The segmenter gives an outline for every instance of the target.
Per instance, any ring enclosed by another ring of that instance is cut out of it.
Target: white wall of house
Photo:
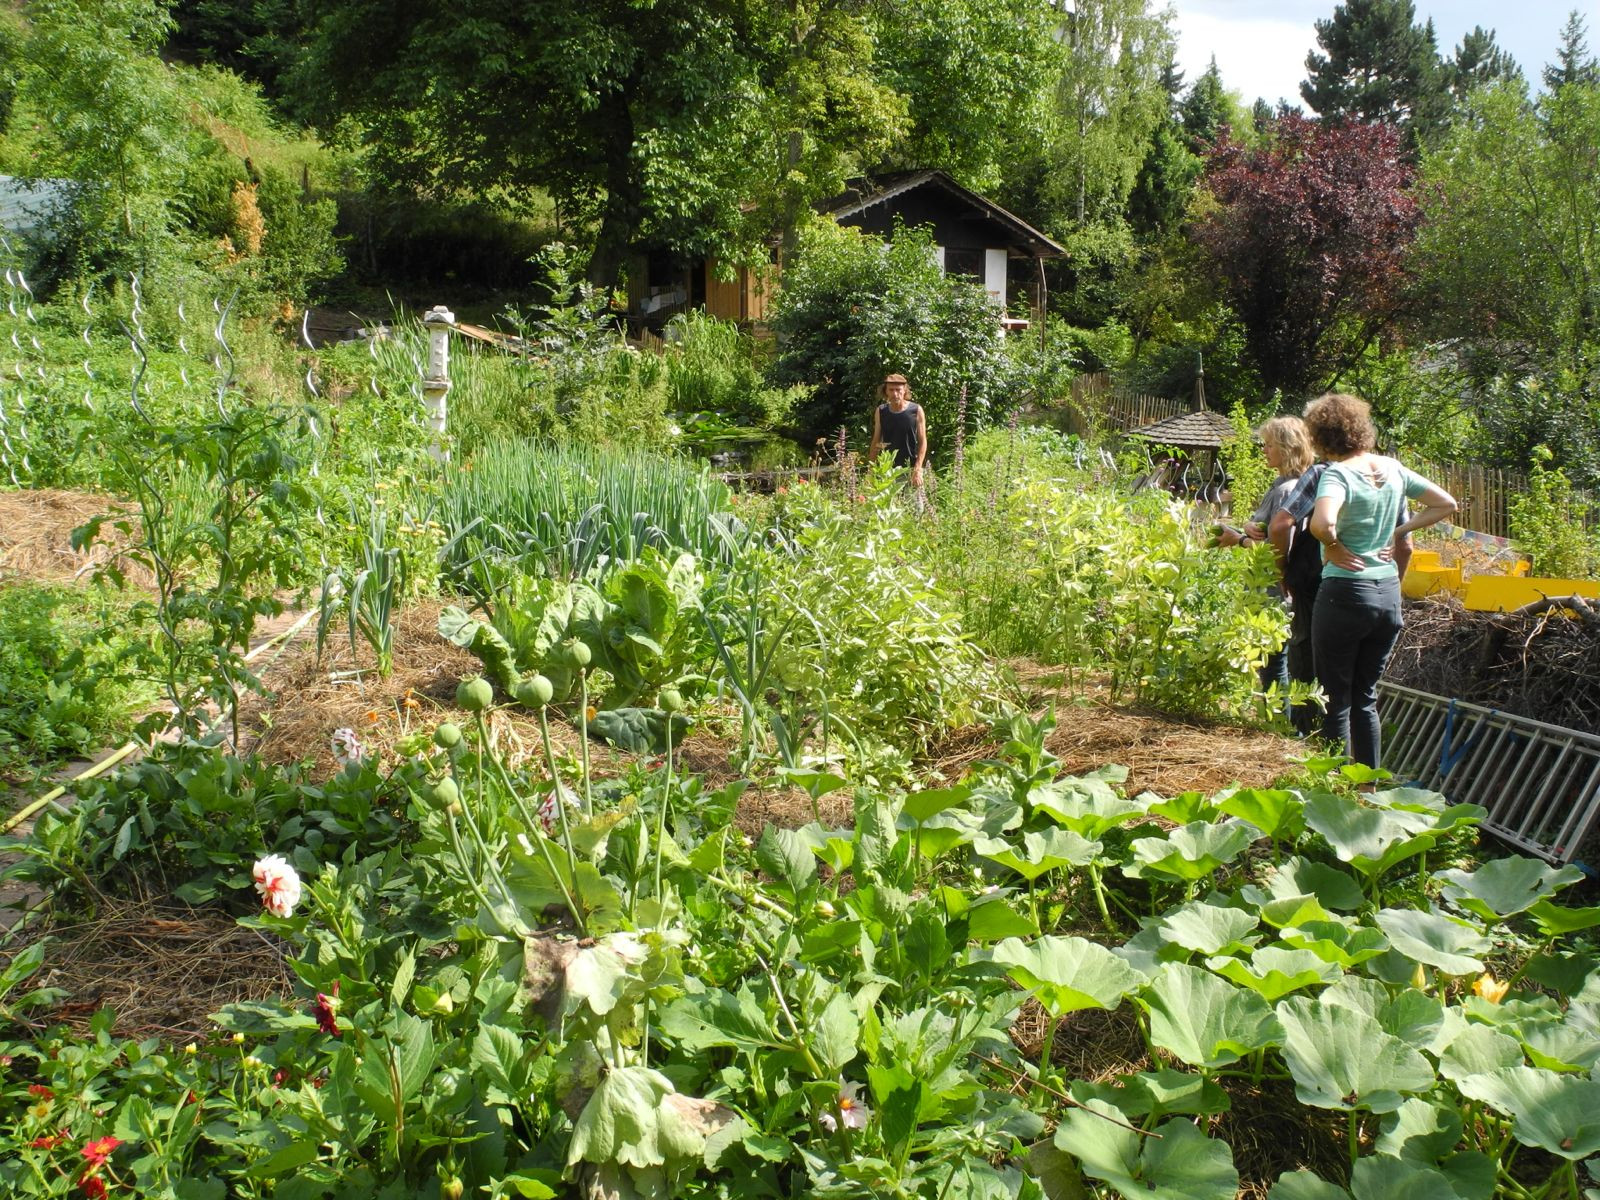
[[[1007,251],[1003,249],[986,249],[985,256],[984,284],[991,301],[1004,308],[1007,292]]]
[[[934,250],[935,259],[942,273],[945,267],[945,248],[941,245],[935,245]]]

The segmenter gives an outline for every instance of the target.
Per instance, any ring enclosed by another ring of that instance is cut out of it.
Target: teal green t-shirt
[[[1332,496],[1340,502],[1336,522],[1338,540],[1368,564],[1363,571],[1348,571],[1325,561],[1323,578],[1388,578],[1397,575],[1395,563],[1378,558],[1378,554],[1391,542],[1406,500],[1419,497],[1430,485],[1428,481],[1392,458],[1376,457],[1377,477],[1368,477],[1345,463],[1329,463],[1318,485],[1317,500]]]

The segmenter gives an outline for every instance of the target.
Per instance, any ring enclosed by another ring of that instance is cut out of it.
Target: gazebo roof
[[[1210,409],[1197,409],[1161,420],[1131,432],[1133,436],[1175,447],[1215,449],[1235,435],[1234,427],[1227,417]]]

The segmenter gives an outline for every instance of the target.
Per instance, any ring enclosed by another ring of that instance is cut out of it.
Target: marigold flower
[[[365,714],[365,718],[369,723],[374,724],[378,723],[381,719],[380,713],[375,710],[368,710]]]
[[[113,1136],[106,1136],[89,1141],[81,1150],[82,1155],[92,1167],[103,1166],[116,1148],[122,1144],[121,1140]]]
[[[48,1135],[37,1137],[31,1143],[31,1147],[39,1149],[53,1149],[66,1139],[67,1135],[66,1130],[53,1135]]]
[[[593,722],[597,716],[597,709],[592,705],[585,708],[585,718],[586,722]]]
[[[79,1180],[79,1187],[82,1193],[91,1200],[103,1200],[107,1195],[107,1187],[104,1181],[94,1174],[87,1173]]]
[[[256,888],[267,910],[277,916],[286,918],[290,917],[301,899],[302,885],[296,870],[280,855],[269,855],[260,859],[254,864],[253,873]]]
[[[54,1098],[54,1093],[50,1088],[44,1085],[38,1083],[29,1085],[27,1090],[29,1095],[37,1098],[49,1100]]]
[[[1497,981],[1491,972],[1486,971],[1473,983],[1472,988],[1474,993],[1492,1004],[1497,1004],[1501,1002],[1509,990],[1510,981]]]

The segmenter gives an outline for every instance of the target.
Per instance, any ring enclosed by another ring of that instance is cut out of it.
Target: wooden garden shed
[[[818,205],[818,211],[840,223],[889,239],[897,225],[932,228],[939,264],[947,272],[969,276],[982,284],[996,305],[1001,322],[1009,328],[1027,327],[1029,319],[1008,316],[1014,308],[1025,307],[1036,321],[1047,299],[1043,261],[1066,256],[1065,248],[992,201],[962,186],[943,171],[929,169],[881,174],[853,180],[842,193]],[[754,270],[740,266],[724,279],[715,259],[677,260],[663,252],[636,256],[629,265],[628,312],[641,325],[658,326],[675,314],[696,307],[720,318],[752,323],[765,322],[782,270],[775,247],[771,264]]]

